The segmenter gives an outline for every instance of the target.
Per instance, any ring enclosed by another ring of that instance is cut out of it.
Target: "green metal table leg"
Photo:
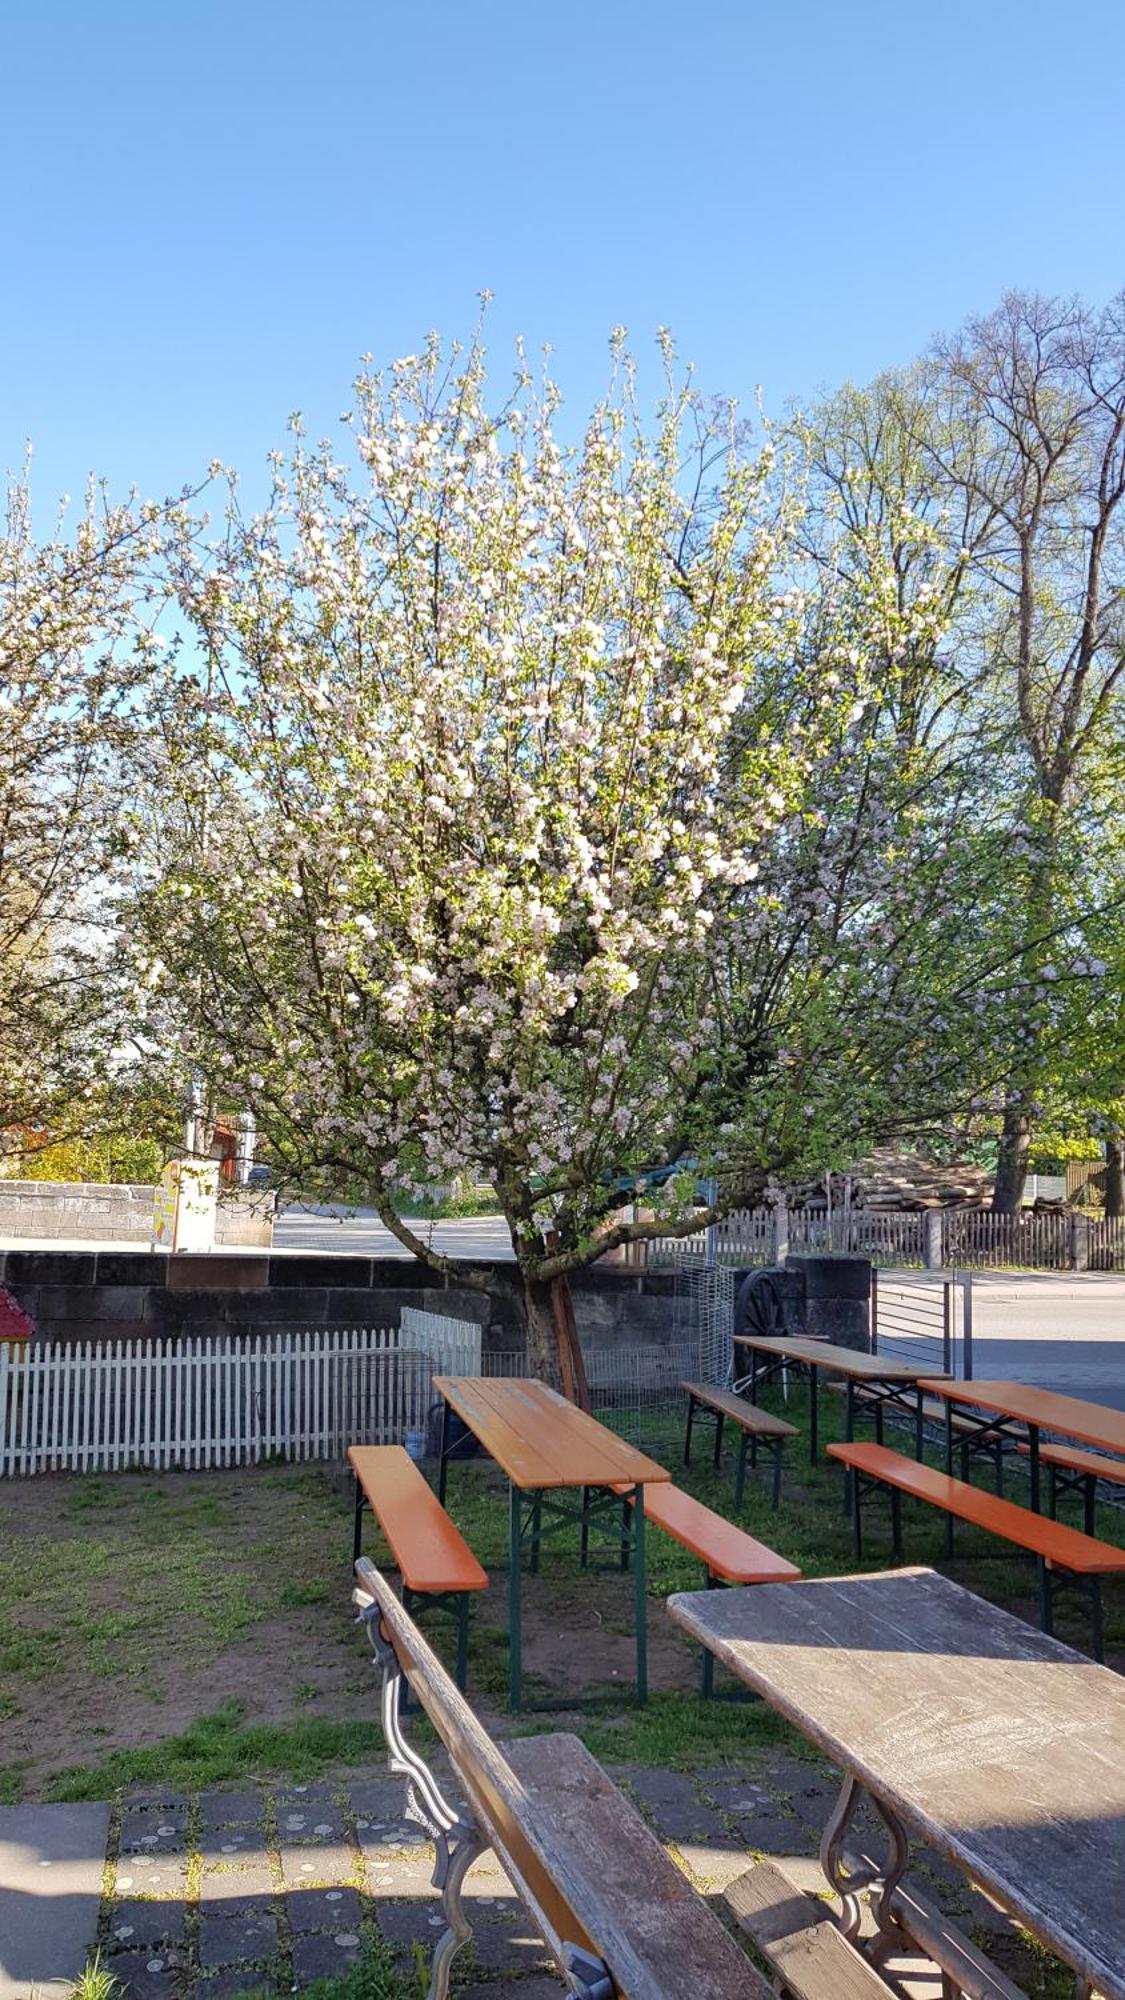
[[[532,1513],[532,1529],[530,1559],[530,1569],[532,1574],[538,1574],[540,1566],[541,1508],[541,1497],[537,1494],[533,1502]]]
[[[647,1608],[645,1542],[645,1502],[643,1485],[637,1485],[633,1495],[633,1537],[635,1604],[636,1678],[638,1705],[647,1702]]]
[[[468,1622],[470,1598],[468,1592],[461,1592],[458,1597],[457,1612],[457,1653],[456,1680],[458,1688],[464,1693],[467,1684],[468,1648]]]
[[[588,1565],[589,1530],[588,1513],[590,1501],[590,1489],[587,1485],[582,1490],[582,1518],[580,1532],[580,1569],[585,1570]]]
[[[521,1507],[522,1495],[514,1483],[510,1483],[509,1521],[509,1702],[512,1710],[518,1712],[521,1705]]]
[[[438,1481],[438,1496],[441,1503],[445,1504],[447,1481],[447,1460],[450,1410],[449,1404],[443,1400],[439,1454]]]
[[[845,1441],[849,1443],[854,1442],[854,1429],[855,1407],[854,1384],[849,1376],[846,1385],[845,1418]],[[844,1467],[843,1509],[846,1514],[851,1512],[851,1497],[854,1478],[852,1467]]]

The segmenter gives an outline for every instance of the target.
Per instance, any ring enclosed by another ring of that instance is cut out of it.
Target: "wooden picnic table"
[[[512,1709],[521,1707],[522,1651],[522,1557],[526,1545],[532,1571],[538,1570],[540,1546],[548,1535],[578,1524],[584,1561],[590,1532],[609,1532],[625,1568],[631,1554],[634,1576],[637,1699],[647,1698],[647,1650],[644,1486],[670,1482],[671,1473],[540,1381],[525,1378],[437,1377],[432,1386],[444,1401],[438,1493],[444,1503],[449,1449],[449,1413],[454,1411],[505,1473],[509,1482],[509,1692]]]
[[[1032,1510],[1040,1512],[1040,1432],[1054,1432],[1125,1456],[1125,1413],[1091,1402],[1055,1393],[1016,1381],[998,1379],[965,1381],[927,1378],[922,1386],[927,1393],[946,1400],[946,1470],[953,1472],[953,1423],[955,1411],[965,1420],[965,1410],[979,1411],[978,1439],[1011,1436],[1028,1445],[1030,1469],[1030,1494]]]
[[[909,1860],[909,1832],[921,1837],[983,1888],[1085,1981],[1107,2000],[1125,2000],[1125,1680],[927,1568],[672,1596],[667,1605],[673,1620],[781,1713],[846,1774],[821,1843],[821,1866],[844,1901],[844,1931],[859,1923],[858,1888],[872,1885],[871,1873],[855,1876],[846,1860],[848,1828],[866,1794],[888,1831],[888,1857],[875,1871],[884,1911]]]
[[[883,1415],[886,1404],[907,1408],[906,1393],[913,1391],[916,1448],[919,1458],[922,1454],[923,1398],[920,1382],[924,1376],[928,1385],[933,1379],[929,1368],[823,1341],[806,1338],[735,1335],[733,1345],[751,1350],[754,1358],[749,1379],[752,1399],[756,1401],[759,1379],[790,1363],[808,1370],[810,1379],[810,1463],[818,1462],[818,1383],[822,1371],[843,1377],[846,1385],[845,1437],[849,1442],[853,1437],[856,1403],[874,1408],[877,1440],[883,1442]],[[758,1366],[757,1355],[767,1356],[765,1369]]]

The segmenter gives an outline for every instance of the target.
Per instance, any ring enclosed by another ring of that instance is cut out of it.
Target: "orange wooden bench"
[[[704,1563],[708,1588],[724,1585],[749,1585],[800,1580],[802,1571],[741,1528],[680,1489],[670,1484],[644,1487],[645,1522],[657,1527]],[[708,1698],[713,1692],[714,1656],[706,1649],[702,1650],[701,1691]],[[616,1488],[624,1495],[626,1488]]]
[[[1040,1442],[1039,1457],[1041,1464],[1049,1468],[1048,1506],[1051,1517],[1056,1517],[1059,1492],[1082,1491],[1084,1503],[1084,1530],[1091,1535],[1095,1533],[1096,1487],[1099,1479],[1115,1485],[1125,1485],[1125,1460],[1110,1458],[1096,1452],[1060,1444]],[[1017,1448],[1021,1455],[1030,1456],[1030,1446],[1021,1443]]]
[[[742,1507],[748,1447],[755,1465],[759,1441],[772,1451],[772,1503],[775,1509],[779,1505],[782,1468],[782,1449],[786,1440],[799,1434],[796,1426],[758,1406],[736,1392],[697,1382],[682,1380],[679,1386],[688,1399],[683,1460],[685,1465],[690,1464],[693,1429],[697,1408],[715,1421],[713,1464],[717,1469],[720,1463],[725,1425],[728,1418],[740,1431],[734,1494],[735,1512]]]
[[[355,1483],[353,1565],[361,1555],[363,1510],[365,1502],[376,1517],[402,1579],[402,1601],[408,1612],[418,1599],[425,1599],[429,1608],[451,1611],[457,1626],[457,1684],[464,1690],[467,1675],[468,1609],[472,1593],[486,1588],[489,1578],[420,1471],[401,1446],[352,1446],[347,1451]]]
[[[1095,1658],[1102,1659],[1101,1577],[1125,1572],[1125,1550],[993,1495],[877,1444],[833,1443],[827,1452],[853,1472],[853,1511],[857,1557],[862,1555],[861,1503],[865,1493],[884,1486],[890,1490],[894,1557],[902,1558],[901,1494],[923,1501],[946,1513],[948,1555],[953,1554],[953,1522],[957,1518],[1026,1550],[1038,1560],[1042,1630],[1053,1630],[1053,1597],[1060,1573],[1085,1580],[1090,1600]]]

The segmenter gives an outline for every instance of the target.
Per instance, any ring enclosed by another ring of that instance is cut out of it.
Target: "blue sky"
[[[941,0],[794,0],[785,5],[569,0],[569,4],[434,0],[425,8],[348,1],[0,0],[0,138],[5,196],[0,362],[0,463],[12,465],[33,438],[39,507],[93,469],[160,495],[199,475],[213,455],[239,466],[251,487],[297,406],[317,433],[333,426],[363,350],[385,359],[417,347],[428,328],[468,332],[480,287],[494,291],[488,345],[505,380],[512,334],[554,345],[556,374],[577,417],[604,383],[608,330],[622,321],[643,354],[657,325],[671,326],[703,389],[751,400],[760,382],[768,405],[901,361],[1011,285],[1105,298],[1125,281],[1120,123],[1121,15],[1113,0]]]

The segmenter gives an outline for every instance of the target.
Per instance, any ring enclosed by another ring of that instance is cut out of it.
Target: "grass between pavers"
[[[339,1975],[321,1978],[302,1987],[306,2000],[417,2000],[426,1992],[426,1967],[420,1962],[413,1973],[405,1972],[384,1939],[368,1938],[358,1962]],[[70,1990],[68,2000],[125,2000],[126,1990],[108,1967],[97,1958],[89,1965]],[[276,1988],[249,1985],[235,2000],[276,2000]]]
[[[208,1664],[285,1613],[314,1620],[349,1663],[358,1691],[345,1720],[302,1714],[304,1683],[290,1690],[291,1713],[281,1721],[257,1722],[247,1701],[223,1700],[153,1746],[112,1748],[52,1777],[44,1789],[52,1799],[99,1799],[135,1782],[159,1782],[180,1790],[275,1776],[302,1782],[338,1769],[377,1762],[383,1753],[371,1674],[349,1634],[346,1576],[347,1504],[339,1485],[319,1467],[274,1466],[248,1470],[232,1498],[230,1486],[145,1473],[70,1477],[59,1485],[65,1539],[27,1534],[11,1538],[0,1564],[0,1715],[48,1690],[82,1701],[77,1673],[124,1688],[169,1673],[206,1690]],[[683,1767],[743,1757],[749,1744],[787,1732],[765,1707],[703,1705],[693,1693],[654,1693],[646,1711],[622,1707],[621,1690],[609,1687],[577,1714],[520,1720],[517,1728],[573,1727],[602,1759]],[[888,1522],[871,1508],[863,1564],[855,1562],[838,1465],[807,1463],[807,1392],[794,1386],[787,1405],[769,1396],[802,1430],[787,1448],[785,1495],[776,1513],[767,1501],[768,1459],[748,1479],[742,1524],[812,1576],[890,1564]],[[932,1563],[992,1600],[1035,1618],[1034,1567],[973,1530],[958,1526],[956,1562],[945,1564],[943,1518],[932,1508],[903,1506],[907,1560]],[[507,1555],[507,1492],[493,1469],[479,1459],[451,1466],[447,1499],[450,1512],[487,1568],[502,1571]],[[637,1440],[699,1498],[732,1514],[734,1441],[728,1436],[722,1469],[711,1467],[709,1432],[699,1426],[692,1468],[681,1467],[682,1424],[678,1416],[652,1419]],[[701,1587],[701,1565],[652,1527],[647,1538],[651,1619],[668,1593]],[[506,1688],[506,1633],[474,1616],[470,1679],[475,1696],[502,1707]],[[554,1578],[579,1579],[576,1532],[543,1547],[541,1579],[529,1581],[524,1604]],[[1125,1653],[1125,1592],[1111,1581],[1106,1592],[1106,1644],[1110,1659]],[[840,1432],[842,1398],[821,1395],[822,1444]],[[0,1801],[27,1794],[19,1763],[0,1768]],[[1106,1539],[1124,1540],[1125,1515],[1101,1508],[1097,1529]],[[1089,1631],[1080,1616],[1060,1620],[1061,1634],[1086,1648]],[[631,1627],[631,1584],[621,1578],[621,1631]],[[262,1683],[283,1666],[275,1650],[262,1650]],[[1026,1500],[1025,1474],[1009,1464],[1009,1491]],[[905,1429],[887,1438],[909,1452],[912,1437]],[[441,1624],[431,1628],[438,1650],[450,1654]],[[379,1560],[379,1538],[369,1527],[367,1545]],[[1077,1503],[1063,1502],[1065,1518],[1080,1519]]]

